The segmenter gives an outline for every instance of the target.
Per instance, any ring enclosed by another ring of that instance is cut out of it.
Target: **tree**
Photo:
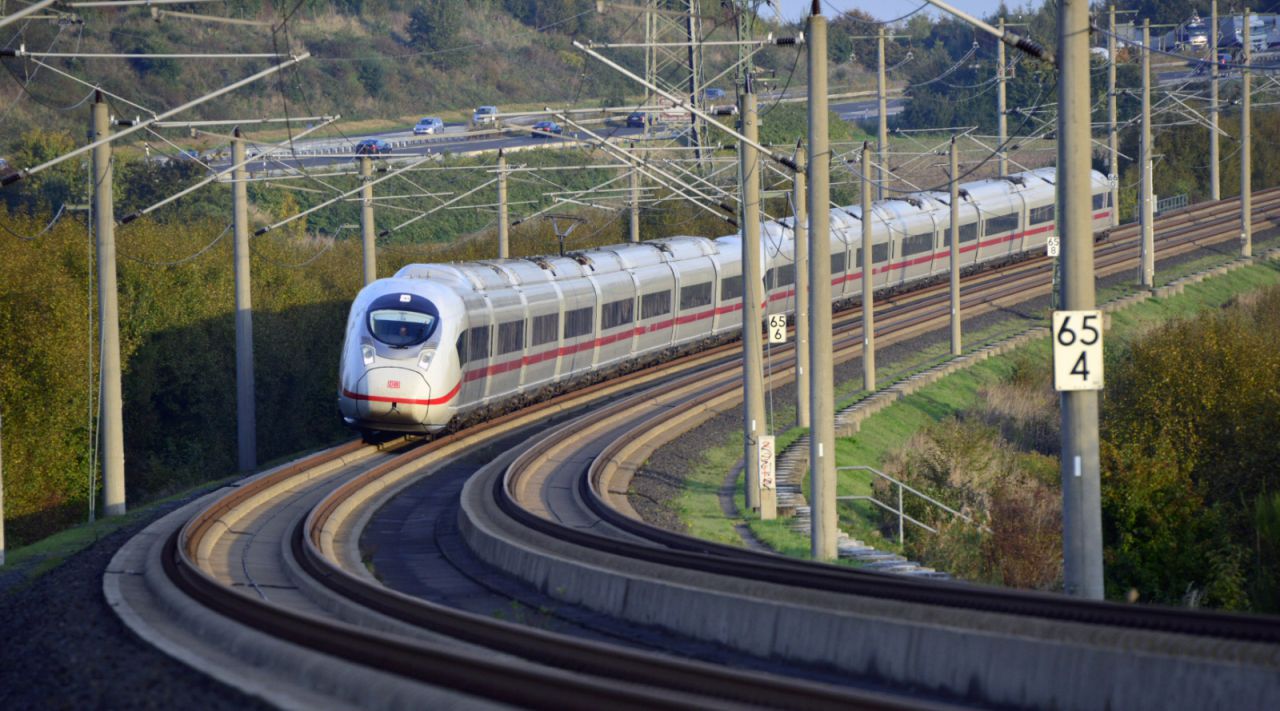
[[[3,192],[5,203],[10,211],[20,210],[30,214],[41,212],[55,212],[63,203],[74,202],[84,195],[83,178],[78,172],[79,161],[69,160],[31,176]],[[37,127],[25,132],[13,147],[9,163],[14,170],[31,168],[71,151],[75,148],[75,141],[68,133],[49,130]]]
[[[462,27],[461,17],[465,7],[463,0],[438,0],[415,7],[411,13],[408,29],[410,44],[421,51],[429,52],[428,61],[440,68],[450,68],[459,66],[466,60],[466,52],[458,49],[459,34]]]

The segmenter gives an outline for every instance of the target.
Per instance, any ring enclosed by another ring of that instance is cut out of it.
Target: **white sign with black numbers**
[[[768,316],[768,323],[769,343],[774,344],[779,344],[787,342],[787,316],[784,314],[773,314]]]
[[[1052,235],[1047,238],[1047,256],[1052,257],[1058,257],[1060,254],[1060,241],[1058,237]]]
[[[1055,391],[1098,390],[1103,389],[1103,316],[1100,310],[1080,310],[1076,311],[1057,311],[1053,313],[1052,327]]]
[[[776,488],[775,469],[775,437],[771,435],[764,435],[759,437],[758,461],[759,465],[760,486],[761,490],[772,490]]]

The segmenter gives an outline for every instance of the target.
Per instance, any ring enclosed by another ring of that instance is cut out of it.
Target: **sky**
[[[906,14],[923,4],[925,0],[823,0],[823,13],[831,18],[850,9],[860,9],[881,20],[890,20]],[[948,4],[960,10],[981,18],[995,11],[1000,6],[1000,0],[943,0]],[[812,5],[812,0],[775,0],[785,20],[797,20],[807,15]],[[1036,7],[1042,4],[1042,0],[1009,0],[1005,3],[1010,9],[1030,5]],[[766,8],[761,11],[766,16],[770,16],[771,12]],[[925,9],[934,13],[939,12],[931,7]]]

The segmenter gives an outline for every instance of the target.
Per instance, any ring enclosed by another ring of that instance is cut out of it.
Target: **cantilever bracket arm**
[[[577,48],[659,95],[671,101],[674,107],[688,111],[712,125],[751,146],[774,161],[786,167],[794,173],[800,171],[797,163],[789,156],[773,151],[756,141],[748,139],[745,135],[717,120],[709,113],[695,106],[686,98],[675,95],[648,81],[590,48],[582,42],[576,40],[572,43]]]
[[[1046,48],[1030,38],[1021,36],[1007,29],[1001,30],[940,0],[925,0],[930,4],[991,35],[1000,41],[1033,57],[1041,60],[1056,67],[1056,59]]]

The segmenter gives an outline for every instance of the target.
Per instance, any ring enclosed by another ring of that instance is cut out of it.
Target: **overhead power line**
[[[136,123],[110,135],[63,155],[33,167],[21,169],[17,172],[0,179],[0,186],[7,185],[27,177],[113,141],[141,130],[157,122],[183,112],[217,97],[235,90],[305,60],[311,54],[305,53],[233,83],[227,86],[155,116],[151,119]]]

